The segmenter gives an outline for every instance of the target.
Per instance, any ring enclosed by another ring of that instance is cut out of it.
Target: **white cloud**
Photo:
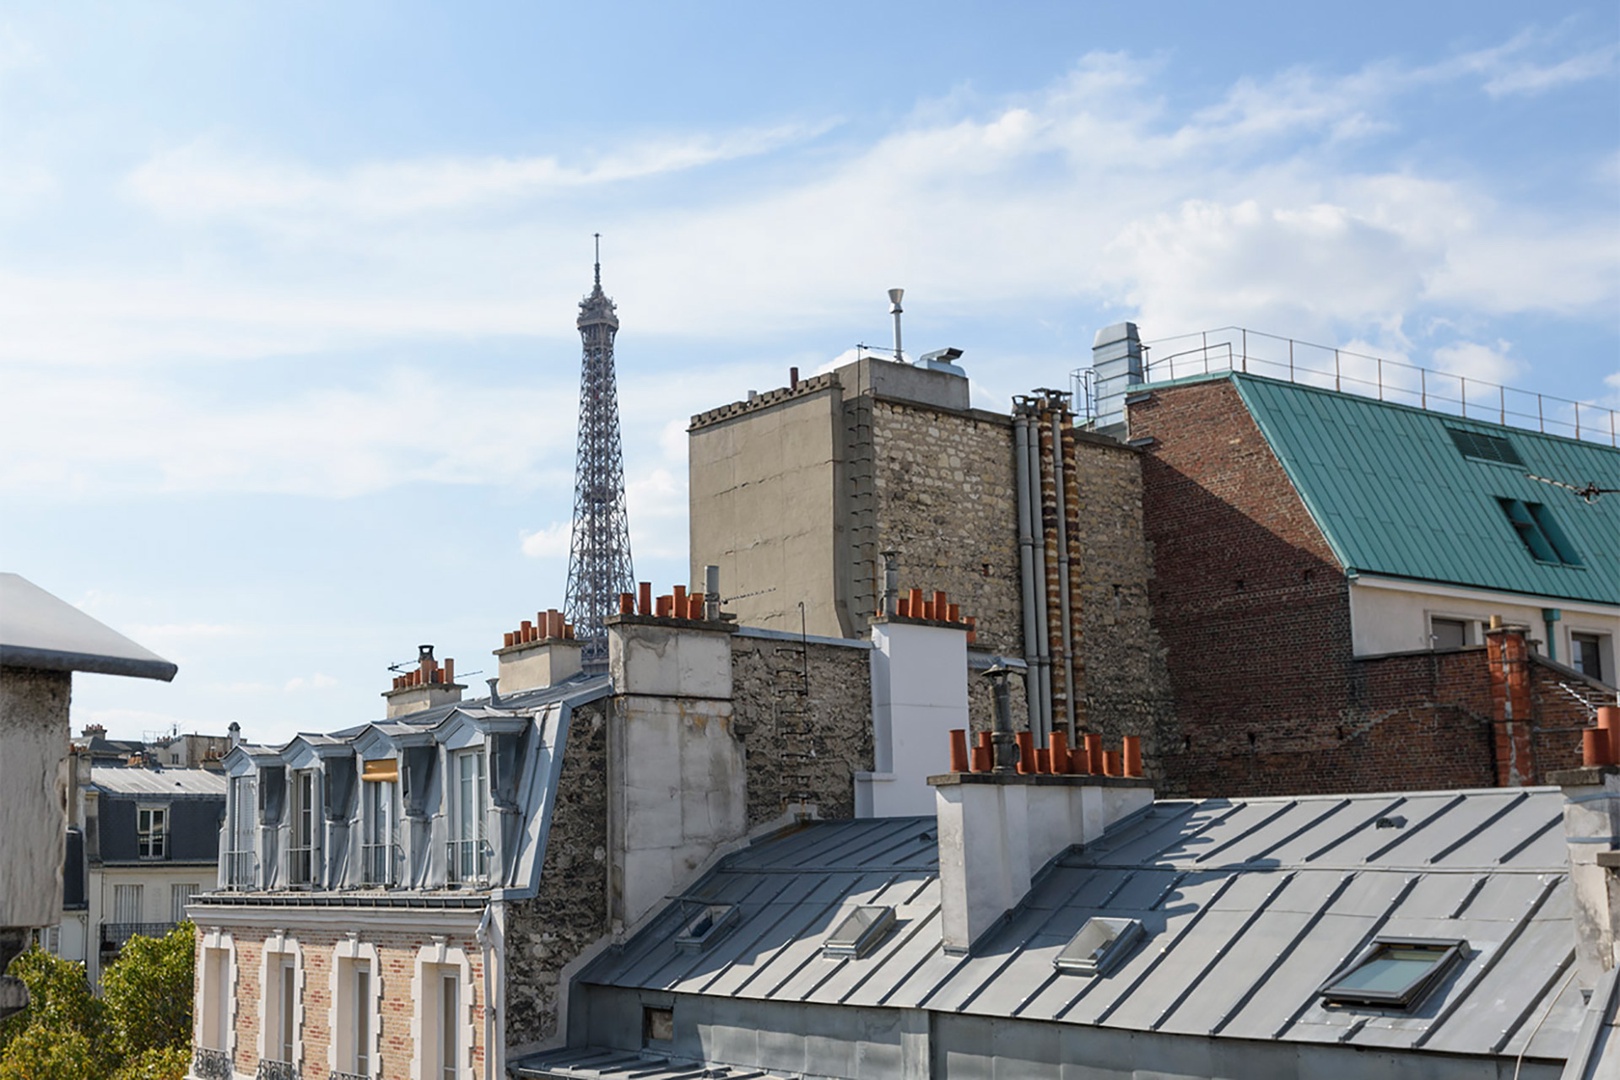
[[[521,533],[521,550],[527,558],[569,558],[570,552],[572,523],[565,521],[553,523],[533,532],[525,531]]]
[[[1440,347],[1433,352],[1434,365],[1440,370],[1470,379],[1503,385],[1510,384],[1524,367],[1519,361],[1509,356],[1511,343],[1500,340],[1493,345],[1462,341]]]
[[[283,687],[283,692],[290,693],[328,689],[339,685],[339,679],[319,672],[306,676],[296,676],[288,680]]]
[[[1492,98],[1515,94],[1538,94],[1563,86],[1609,75],[1616,71],[1616,62],[1620,57],[1620,46],[1610,46],[1592,50],[1549,64],[1523,62],[1506,66],[1494,72],[1484,83],[1484,89]]]

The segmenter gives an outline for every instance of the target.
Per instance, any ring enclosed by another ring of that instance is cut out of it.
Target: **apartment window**
[[[458,1062],[460,1047],[460,1033],[458,1020],[460,1003],[460,980],[455,974],[441,974],[439,981],[440,1028],[440,1043],[437,1064],[440,1077],[444,1080],[457,1080],[459,1075]]]
[[[451,827],[450,874],[451,881],[464,882],[480,881],[487,876],[487,848],[485,838],[485,812],[488,800],[486,762],[484,751],[480,748],[456,753],[452,759]]]
[[[338,1010],[334,1030],[337,1042],[336,1055],[340,1071],[359,1076],[370,1076],[372,1072],[375,1016],[374,984],[375,972],[370,957],[357,959],[339,959],[337,965]]]
[[[1611,681],[1606,677],[1605,652],[1609,651],[1610,640],[1607,635],[1576,632],[1572,632],[1570,637],[1571,647],[1571,666],[1581,673],[1591,678],[1606,682]]]
[[[284,957],[279,966],[279,1004],[277,1022],[275,1029],[277,1033],[278,1061],[293,1062],[296,1043],[297,970],[295,957]]]
[[[288,880],[291,885],[308,885],[314,882],[315,792],[315,770],[300,770],[293,773],[290,788],[290,832],[288,854]]]
[[[163,806],[142,806],[137,808],[137,854],[140,859],[163,859],[167,857],[168,809]]]
[[[255,779],[250,776],[237,776],[230,779],[228,791],[228,849],[226,855],[226,878],[228,885],[234,888],[250,887],[256,883],[255,834],[257,814]]]
[[[177,924],[185,921],[187,917],[185,909],[190,900],[199,890],[199,886],[194,883],[171,885],[171,921]]]
[[[1420,1003],[1468,949],[1466,940],[1393,937],[1379,937],[1359,956],[1325,983],[1318,992],[1328,1003],[1407,1009]]]
[[[364,880],[368,884],[389,886],[395,884],[394,875],[395,863],[392,830],[394,783],[385,781],[364,782],[362,789],[362,859]]]
[[[142,922],[143,906],[143,886],[139,884],[122,884],[114,886],[114,922],[122,924],[136,924]]]
[[[205,1048],[220,1051],[227,1050],[231,1011],[230,958],[226,948],[206,947],[203,951],[203,993],[199,996],[202,1012],[201,1036]]]
[[[1501,497],[1499,503],[1525,547],[1536,560],[1545,563],[1578,567],[1583,564],[1550,511],[1542,504]]]
[[[1430,640],[1434,649],[1451,649],[1465,647],[1469,642],[1469,624],[1466,620],[1438,617],[1430,617]]]

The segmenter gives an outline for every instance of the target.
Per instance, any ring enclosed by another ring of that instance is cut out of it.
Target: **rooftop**
[[[170,682],[178,670],[176,666],[15,573],[0,573],[0,664],[38,670],[79,671],[157,679]]]

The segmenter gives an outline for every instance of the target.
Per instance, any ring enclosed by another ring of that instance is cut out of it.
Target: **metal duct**
[[[1014,430],[1015,442],[1015,465],[1021,580],[1021,609],[1023,617],[1023,637],[1026,680],[1026,703],[1029,730],[1036,730],[1039,724],[1038,666],[1036,660],[1037,625],[1036,620],[1033,538],[1029,476],[1029,421],[1021,397],[1015,400]]]
[[[1032,731],[1038,746],[1044,746],[1050,729],[1050,659],[1046,644],[1046,610],[1044,542],[1036,543],[1034,537],[1043,531],[1040,510],[1041,463],[1039,454],[1038,421],[1033,404],[1027,397],[1024,401],[1029,427],[1026,437],[1028,526],[1031,536],[1031,556],[1032,564],[1031,587],[1035,631],[1032,643],[1026,645],[1026,650],[1032,650],[1034,663],[1031,673],[1031,690],[1036,703]]]

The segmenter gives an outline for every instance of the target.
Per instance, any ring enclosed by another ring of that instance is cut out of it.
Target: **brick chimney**
[[[537,613],[534,621],[524,620],[516,630],[505,633],[502,646],[492,652],[499,660],[498,691],[502,696],[553,686],[574,676],[582,670],[582,643],[575,638],[572,625],[564,622],[562,613],[554,609]]]
[[[1527,626],[1503,623],[1501,616],[1492,616],[1486,635],[1495,735],[1495,751],[1498,786],[1522,786],[1538,783],[1532,736],[1533,709],[1530,686],[1530,655]]]
[[[386,719],[392,719],[441,705],[459,702],[465,687],[454,682],[454,659],[447,658],[442,667],[434,657],[432,644],[419,645],[419,660],[415,668],[395,677],[392,688],[382,694],[387,703]]]

